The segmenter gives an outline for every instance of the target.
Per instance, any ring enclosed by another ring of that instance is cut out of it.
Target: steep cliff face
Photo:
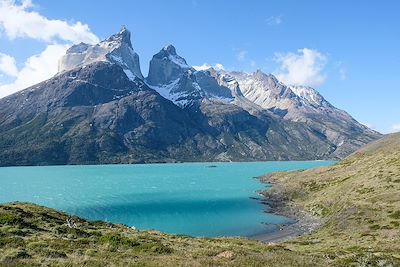
[[[150,63],[149,73],[147,78],[147,82],[152,85],[160,85],[169,84],[174,81],[180,78],[183,74],[189,70],[193,72],[195,70],[186,63],[185,59],[177,55],[175,47],[171,45],[169,45],[160,50],[160,52],[154,55]]]
[[[137,77],[143,80],[143,76],[140,69],[139,56],[133,49],[130,32],[123,26],[120,31],[107,39],[95,45],[91,45],[83,43],[75,45],[68,49],[65,55],[59,60],[59,72],[61,72],[84,66],[99,61],[105,61],[117,64],[122,67],[124,71],[130,79]]]

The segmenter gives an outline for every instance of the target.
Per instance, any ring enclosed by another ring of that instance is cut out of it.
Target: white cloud
[[[33,5],[32,5],[31,1],[23,1],[19,6],[14,0],[0,0],[0,27],[3,28],[5,34],[8,38],[13,39],[20,37],[27,38],[49,42],[60,40],[76,43],[82,42],[93,43],[97,43],[99,40],[97,36],[91,32],[87,24],[82,24],[81,22],[71,23],[61,20],[49,19],[34,11],[30,10]]]
[[[212,68],[212,66],[207,63],[202,63],[204,64],[198,66],[194,66],[192,67],[198,71],[205,70]]]
[[[52,45],[48,45],[45,50],[38,55],[34,55],[28,58],[24,64],[24,67],[19,71],[16,79],[13,83],[2,85],[0,85],[0,98],[18,91],[26,88],[37,83],[47,79],[51,77],[57,73],[58,59],[64,54],[66,50],[69,46],[67,45],[54,44]]]
[[[237,61],[241,68],[245,67],[249,67],[250,66],[253,70],[257,65],[257,64],[255,60],[248,56],[248,52],[247,50],[235,49],[234,47],[233,51],[235,52],[235,56]]]
[[[219,63],[217,63],[213,66],[207,63],[203,63],[202,65],[198,66],[193,66],[193,68],[199,71],[200,70],[206,70],[212,68],[214,68],[216,70],[223,70],[225,69],[223,65]]]
[[[345,80],[347,79],[347,73],[345,69],[344,68],[340,68],[339,71],[339,76],[340,80],[344,81]]]
[[[392,133],[399,132],[400,132],[400,123],[396,124],[393,124],[391,127],[391,131]]]
[[[32,10],[33,5],[30,0],[24,0],[18,3],[13,0],[0,0],[0,29],[4,34],[4,36],[12,40],[18,38],[28,38],[47,43],[45,49],[39,54],[33,55],[26,59],[21,70],[17,69],[15,60],[12,56],[0,54],[0,72],[16,78],[13,82],[8,84],[0,85],[0,98],[26,88],[51,77],[57,73],[58,61],[68,47],[72,44],[81,42],[92,43],[96,43],[100,40],[96,35],[91,32],[87,24],[82,24],[81,22],[71,23],[66,21],[54,19],[49,19]]]
[[[339,70],[338,71],[339,78],[342,82],[343,81],[347,79],[347,71],[345,67],[342,65],[344,65],[342,61],[337,61],[334,65],[335,69]]]
[[[239,51],[236,55],[237,60],[239,61],[243,61],[245,60],[247,55],[247,51],[243,50]]]
[[[224,66],[222,64],[218,63],[214,65],[214,69],[219,70],[225,70]]]
[[[18,70],[17,68],[15,59],[11,56],[4,54],[0,52],[0,72],[12,77],[16,77],[18,74]]]
[[[277,53],[275,55],[275,61],[281,64],[279,68],[275,73],[278,79],[287,84],[299,85],[314,86],[318,86],[324,83],[326,79],[326,76],[323,72],[325,66],[327,62],[327,56],[315,50],[305,48],[297,50],[297,53],[293,53],[291,52],[283,54]]]
[[[280,25],[282,22],[282,15],[278,15],[280,16],[271,16],[266,19],[267,24],[271,26],[276,25]]]

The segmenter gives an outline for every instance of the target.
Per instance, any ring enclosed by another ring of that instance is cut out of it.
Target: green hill
[[[361,265],[369,263],[385,265],[391,262],[400,263],[400,134],[393,134],[374,142],[362,148],[334,166],[296,172],[280,173],[265,177],[263,180],[278,184],[266,193],[270,197],[282,196],[286,205],[295,209],[302,209],[315,216],[319,217],[321,222],[320,228],[312,234],[301,237],[285,244],[289,249],[306,254],[322,254],[335,263],[346,264],[352,262],[358,263]]]
[[[7,266],[106,266],[270,266],[400,266],[400,134],[393,134],[365,147],[333,166],[304,171],[279,173],[262,178],[275,184],[265,195],[274,199],[278,196],[287,209],[302,209],[319,218],[321,225],[315,232],[280,244],[265,244],[260,242],[237,238],[196,238],[163,234],[158,232],[147,232],[137,231],[122,225],[116,225],[103,222],[91,222],[47,208],[25,203],[11,203],[0,206],[0,265]]]

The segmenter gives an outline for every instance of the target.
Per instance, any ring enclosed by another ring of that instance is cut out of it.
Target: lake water
[[[266,207],[253,197],[258,198],[257,191],[265,189],[265,185],[253,178],[269,172],[310,168],[318,166],[331,165],[333,161],[307,161],[305,162],[263,162],[241,163],[199,163],[120,165],[73,166],[13,167],[0,168],[0,203],[15,201],[27,201],[68,212],[92,220],[101,220],[133,226],[139,229],[154,229],[169,233],[183,234],[195,236],[250,236],[274,230],[277,224],[287,222],[286,218],[263,212]]]

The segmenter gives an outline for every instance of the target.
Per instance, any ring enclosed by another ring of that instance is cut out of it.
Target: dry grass
[[[299,207],[321,218],[322,225],[316,232],[281,244],[267,245],[259,242],[236,238],[195,238],[163,234],[158,232],[140,232],[121,225],[117,225],[100,222],[91,222],[50,209],[26,203],[12,203],[0,206],[0,266],[400,266],[400,135],[393,135],[364,148],[343,161],[333,166],[298,172],[282,173],[268,176],[267,180],[277,183],[284,194],[287,205]],[[274,193],[274,186],[268,193]]]
[[[217,239],[201,238],[195,238],[165,234],[157,232],[146,232],[134,230],[122,225],[117,225],[100,222],[91,222],[43,207],[27,203],[12,203],[0,206],[0,266],[117,266],[265,266],[266,261],[276,266],[284,266],[300,264],[304,266],[322,264],[322,257],[309,256],[287,250],[279,245],[268,246],[259,242],[236,238],[221,238]]]
[[[351,262],[362,265],[367,263],[384,265],[391,263],[400,265],[400,134],[396,134],[373,143],[360,150],[341,162],[333,166],[298,172],[278,173],[265,179],[277,183],[287,198],[287,205],[299,207],[321,218],[322,224],[319,230],[314,233],[286,243],[285,246],[291,250],[309,254],[331,254],[331,258],[336,258],[335,262],[342,264],[347,264]]]

